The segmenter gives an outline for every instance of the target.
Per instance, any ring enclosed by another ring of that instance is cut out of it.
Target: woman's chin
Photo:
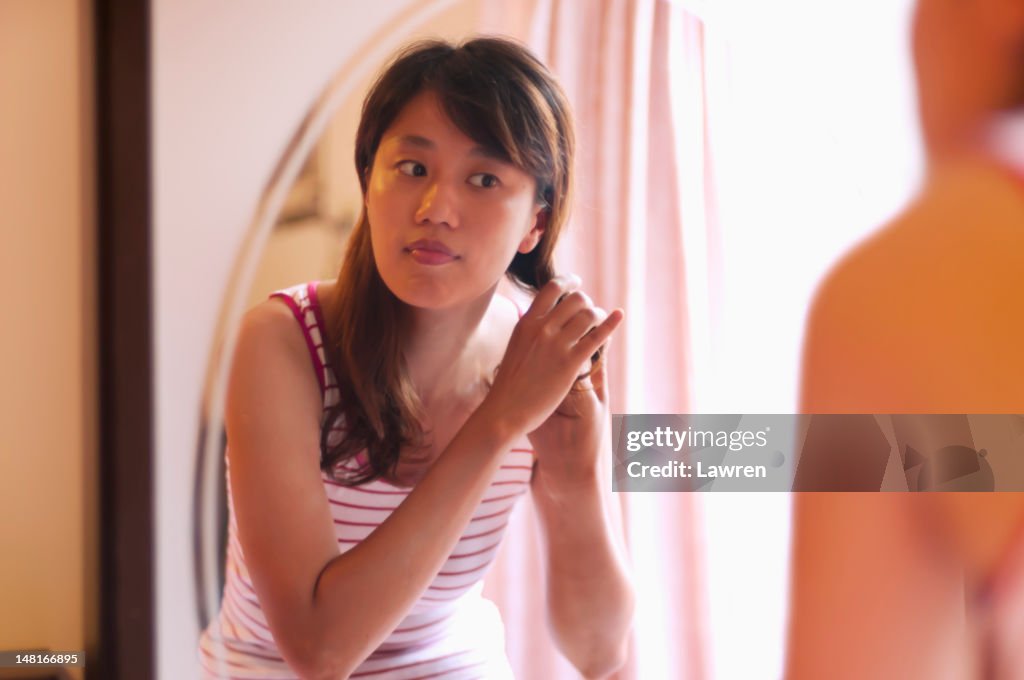
[[[484,290],[476,294],[467,295],[467,291],[437,290],[427,286],[411,286],[399,288],[391,288],[392,292],[403,303],[412,308],[425,311],[448,311],[472,305],[476,302],[484,303],[483,299],[488,293],[492,293],[493,289]],[[487,296],[488,301],[491,296]]]
[[[411,286],[392,287],[391,292],[405,305],[418,309],[432,311],[440,311],[451,308],[464,301],[462,295],[457,295],[450,291],[433,290],[430,286]]]

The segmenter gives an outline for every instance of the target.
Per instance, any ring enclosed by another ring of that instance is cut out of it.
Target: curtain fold
[[[688,132],[680,133],[673,94],[688,102],[686,111],[703,109],[701,28],[699,21],[668,0],[534,0],[521,3],[486,3],[482,30],[507,33],[509,26],[524,26],[522,39],[557,75],[574,107],[577,126],[577,191],[573,214],[559,246],[558,270],[576,272],[595,301],[607,308],[623,307],[627,316],[613,343],[610,367],[611,406],[614,413],[686,413],[690,405],[689,273],[684,248],[684,228],[706,230],[704,192],[687,205],[681,181],[691,167],[704,167],[703,117],[687,122]],[[629,663],[613,677],[619,680],[658,678],[701,680],[708,677],[702,546],[697,496],[692,494],[616,494],[614,501],[622,503],[627,541],[637,589],[637,613]],[[524,503],[511,522],[502,552],[487,579],[485,592],[503,612],[511,662],[519,677],[558,680],[579,677],[551,642],[546,625],[539,534],[532,508]],[[683,53],[672,41],[685,41]],[[693,215],[684,226],[682,215]]]

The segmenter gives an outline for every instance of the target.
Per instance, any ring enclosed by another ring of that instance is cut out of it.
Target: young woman
[[[552,252],[569,210],[574,148],[572,122],[564,95],[545,67],[518,44],[483,37],[458,46],[440,42],[419,43],[403,51],[377,80],[364,102],[355,155],[365,204],[336,281],[300,285],[278,293],[246,314],[235,352],[227,400],[230,535],[222,609],[201,639],[202,662],[208,677],[281,678],[511,678],[500,619],[479,590],[516,500],[530,487],[545,536],[547,597],[551,630],[562,653],[587,677],[603,677],[622,664],[634,599],[624,568],[618,513],[605,492],[609,449],[607,387],[599,351],[624,317],[619,309],[607,314],[593,305],[574,276],[553,276]],[[525,312],[495,291],[505,275],[537,295]]]

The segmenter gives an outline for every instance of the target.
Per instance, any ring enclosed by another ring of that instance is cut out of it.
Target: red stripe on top
[[[433,585],[429,586],[428,590],[435,591],[453,591],[466,590],[472,587],[476,582],[476,580],[472,580],[467,583],[453,586],[443,586]]]
[[[486,515],[479,516],[471,518],[471,523],[478,521],[492,518],[510,513],[512,510],[512,505],[503,510],[493,513]]]
[[[457,554],[455,553],[449,556],[449,561],[457,559],[462,559],[477,556],[493,549],[497,548],[501,541],[499,541],[484,548],[468,553]]]
[[[337,506],[357,509],[379,511],[392,511],[398,506],[372,506],[348,503],[329,498],[328,499],[329,503]]]
[[[476,534],[470,535],[463,535],[460,539],[460,543],[464,540],[468,540],[478,538],[484,536],[490,535],[503,530],[507,526],[507,522],[495,528],[488,531]]]
[[[463,575],[479,571],[485,569],[490,566],[490,562],[486,563],[474,568],[460,571],[442,571],[438,573],[438,576],[456,576]]]
[[[329,479],[323,478],[325,483],[329,485],[346,489],[350,489],[355,492],[382,495],[399,495],[406,496],[409,490],[386,490],[370,489],[360,486],[347,486]]]
[[[523,491],[517,493],[504,495],[490,498],[486,498],[481,501],[483,503],[489,503],[507,499],[512,498],[523,495]]]
[[[393,497],[400,497],[393,507],[397,507],[404,499],[408,494],[408,490],[403,490],[397,489],[391,490],[375,488],[366,488],[365,486],[347,487],[340,485],[344,488],[351,489],[352,493],[367,494],[376,496]]]
[[[231,607],[223,612],[233,617],[231,619],[233,625],[241,628],[253,639],[272,644],[274,644],[273,637],[269,630],[262,626],[257,622],[253,621],[249,615],[241,609],[236,599],[229,596],[229,594],[225,594],[222,607]]]
[[[455,601],[461,598],[465,593],[460,593],[454,597],[440,598],[442,597],[421,596],[420,600],[422,601],[440,603],[450,603]]]
[[[396,628],[392,633],[403,633],[412,632],[430,627],[446,621],[450,618],[450,614],[446,614],[446,615],[438,619],[422,624],[416,626]]]
[[[479,661],[473,663],[448,669],[427,675],[418,676],[414,677],[409,680],[429,680],[442,677],[446,675],[478,666],[482,665],[487,662]]]

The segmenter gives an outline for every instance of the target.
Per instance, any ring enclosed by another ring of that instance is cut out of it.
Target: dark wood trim
[[[151,243],[150,8],[147,0],[94,0],[96,85],[98,250],[100,429],[100,658],[89,660],[86,675],[89,680],[149,679],[155,677],[154,493],[152,472],[154,467],[153,380],[151,309]]]

